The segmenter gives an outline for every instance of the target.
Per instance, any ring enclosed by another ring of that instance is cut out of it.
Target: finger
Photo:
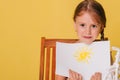
[[[95,74],[96,80],[101,80],[102,78],[102,74],[100,72],[96,72]]]
[[[69,71],[70,77],[71,78],[77,78],[78,77],[78,73],[70,69]]]
[[[73,72],[70,68],[69,73],[69,78],[72,78],[73,76]]]
[[[95,80],[95,75],[92,75],[90,79],[91,80]]]
[[[82,80],[82,75],[80,73],[78,76],[78,80]]]
[[[78,73],[72,70],[69,70],[69,78],[73,80],[81,80],[82,78],[81,74]]]
[[[73,71],[70,69],[69,72],[69,79],[72,80],[74,79],[74,75],[75,75]]]
[[[72,80],[69,78],[67,78],[67,80]]]

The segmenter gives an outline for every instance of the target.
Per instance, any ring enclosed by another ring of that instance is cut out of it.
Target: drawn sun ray
[[[81,48],[78,48],[74,55],[74,56],[78,62],[81,62],[88,63],[90,58],[91,58],[91,57],[93,53],[92,54],[92,49],[90,48],[87,47],[89,46],[85,46]]]

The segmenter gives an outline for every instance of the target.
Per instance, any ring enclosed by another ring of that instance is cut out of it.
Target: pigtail
[[[104,28],[101,32],[101,40],[104,40]]]

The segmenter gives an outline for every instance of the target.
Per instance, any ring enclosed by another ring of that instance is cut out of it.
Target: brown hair
[[[103,28],[101,32],[101,39],[104,40],[104,28],[106,25],[106,18],[104,9],[100,3],[94,0],[85,0],[80,3],[78,5],[75,10],[75,11],[73,18],[74,22],[76,18],[78,15],[79,17],[82,12],[86,12],[86,11],[94,14],[92,15],[95,15],[95,17],[93,18],[97,19],[95,20],[102,24]]]

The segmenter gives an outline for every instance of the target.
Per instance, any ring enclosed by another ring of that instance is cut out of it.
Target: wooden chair
[[[55,80],[55,72],[56,60],[55,62],[56,58],[56,43],[57,41],[61,42],[72,43],[76,42],[78,39],[47,39],[44,37],[42,37],[41,40],[41,47],[40,62],[40,69],[39,80]],[[104,39],[107,40],[107,39],[108,38]]]

